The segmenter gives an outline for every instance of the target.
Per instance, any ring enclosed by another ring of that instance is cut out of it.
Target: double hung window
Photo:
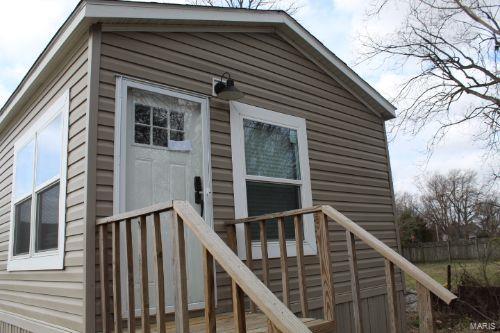
[[[236,102],[231,102],[231,137],[233,157],[233,179],[235,202],[235,215],[239,218],[308,207],[312,205],[306,129],[306,124],[304,119],[283,114]],[[268,252],[271,257],[279,257],[277,221],[266,222],[266,230],[269,246]],[[316,251],[312,219],[306,215],[304,223],[305,254],[312,254]],[[291,218],[285,218],[285,234],[289,255],[295,255],[295,245],[294,226]],[[251,228],[254,258],[260,258],[259,230],[257,226]],[[242,226],[238,226],[237,232],[238,238],[238,244],[243,244],[244,240]],[[244,246],[238,252],[244,257]]]
[[[68,97],[67,92],[51,105],[25,133],[15,142],[14,149],[13,180],[11,207],[11,228],[8,270],[62,269],[63,265],[63,259],[66,186],[66,165]]]

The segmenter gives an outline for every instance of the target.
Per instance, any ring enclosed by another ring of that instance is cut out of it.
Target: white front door
[[[186,200],[210,222],[210,209],[206,191],[209,185],[204,145],[206,130],[203,124],[207,105],[205,99],[188,95],[138,84],[134,85],[130,83],[121,90],[127,95],[122,100],[122,112],[126,112],[121,126],[122,130],[121,151],[126,157],[121,159],[125,167],[121,168],[122,176],[121,192],[122,198],[121,211],[128,211],[171,200]],[[201,245],[190,231],[186,229],[186,255],[189,303],[191,308],[202,308],[204,299],[202,256]],[[171,311],[174,304],[172,257],[172,246],[167,224],[171,222],[171,214],[162,214],[162,234],[164,257],[165,286],[167,311]],[[148,266],[150,310],[153,314],[156,310],[155,290],[156,286],[156,276],[153,268],[152,223],[148,222]],[[140,265],[138,255],[134,263],[135,283],[136,314],[140,313]],[[195,178],[199,178],[203,189],[200,193],[203,203],[195,199]],[[134,222],[133,241],[134,248],[138,249],[139,232],[138,225]]]

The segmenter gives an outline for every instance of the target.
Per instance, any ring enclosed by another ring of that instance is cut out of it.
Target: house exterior
[[[399,243],[394,217],[394,198],[384,121],[393,118],[395,108],[285,12],[260,11],[130,2],[87,0],[80,3],[37,60],[0,112],[0,332],[100,332],[99,290],[96,257],[96,219],[167,200],[188,200],[221,237],[226,240],[225,220],[316,205],[331,205],[397,251]],[[386,289],[383,259],[366,246],[357,248],[364,332],[388,332]],[[331,224],[330,241],[336,296],[336,312],[338,331],[354,331],[349,265],[342,230]],[[304,225],[306,275],[311,312],[322,312],[316,242],[310,230],[315,228],[306,218]],[[203,309],[203,283],[195,273],[200,259],[193,244],[188,254],[188,271],[191,309]],[[215,95],[212,87],[227,72],[245,97],[229,102]],[[217,311],[231,311],[231,280],[220,270],[216,276]],[[271,270],[271,290],[280,290],[280,274]],[[269,242],[269,258],[279,257],[278,244]],[[402,296],[403,276],[396,274],[397,294]],[[238,242],[238,256],[246,260],[244,240]],[[287,242],[290,257],[294,257],[293,234]],[[289,267],[293,281],[297,273],[292,259]],[[271,259],[271,267],[279,267],[279,259]],[[254,262],[262,255],[255,246]],[[237,229],[238,238],[243,237],[243,229]],[[198,189],[192,183],[199,176]],[[292,283],[292,299],[297,292]],[[187,245],[197,243],[188,237]]]

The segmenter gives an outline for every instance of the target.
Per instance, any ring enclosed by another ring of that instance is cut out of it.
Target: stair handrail
[[[176,213],[202,244],[205,248],[244,292],[260,309],[264,313],[274,326],[282,332],[299,333],[311,333],[310,329],[283,304],[266,286],[241,260],[233,251],[203,219],[189,203],[185,201],[173,201],[173,208]]]
[[[429,290],[447,304],[449,304],[458,297],[455,295],[401,255],[353,221],[332,207],[327,205],[322,205],[321,209],[324,214],[360,239],[388,260],[405,272],[419,283]]]

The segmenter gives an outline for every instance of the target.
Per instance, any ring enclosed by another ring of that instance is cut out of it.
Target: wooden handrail
[[[242,223],[257,222],[265,220],[269,220],[282,217],[286,217],[314,213],[322,210],[322,206],[318,205],[319,206],[313,206],[311,207],[292,210],[282,212],[266,214],[265,215],[255,216],[227,221],[224,223],[227,225],[241,224]]]
[[[205,222],[189,203],[182,201],[174,201],[173,206],[175,212],[183,221],[186,226],[191,230],[206,249],[219,264],[245,293],[260,309],[272,323],[278,329],[283,332],[311,332],[308,327],[287,308],[254,274],[238,257],[214,231]]]
[[[105,224],[108,224],[125,220],[133,219],[141,217],[141,216],[150,215],[154,213],[162,213],[169,210],[173,208],[173,201],[168,201],[163,203],[155,204],[150,206],[135,210],[123,213],[118,214],[111,216],[97,219],[96,224],[97,226]]]
[[[322,206],[323,213],[367,244],[384,257],[398,267],[404,271],[423,286],[429,290],[446,303],[449,304],[458,297],[452,293],[437,282],[424,272],[410,262],[398,253],[357,224],[330,206]]]

